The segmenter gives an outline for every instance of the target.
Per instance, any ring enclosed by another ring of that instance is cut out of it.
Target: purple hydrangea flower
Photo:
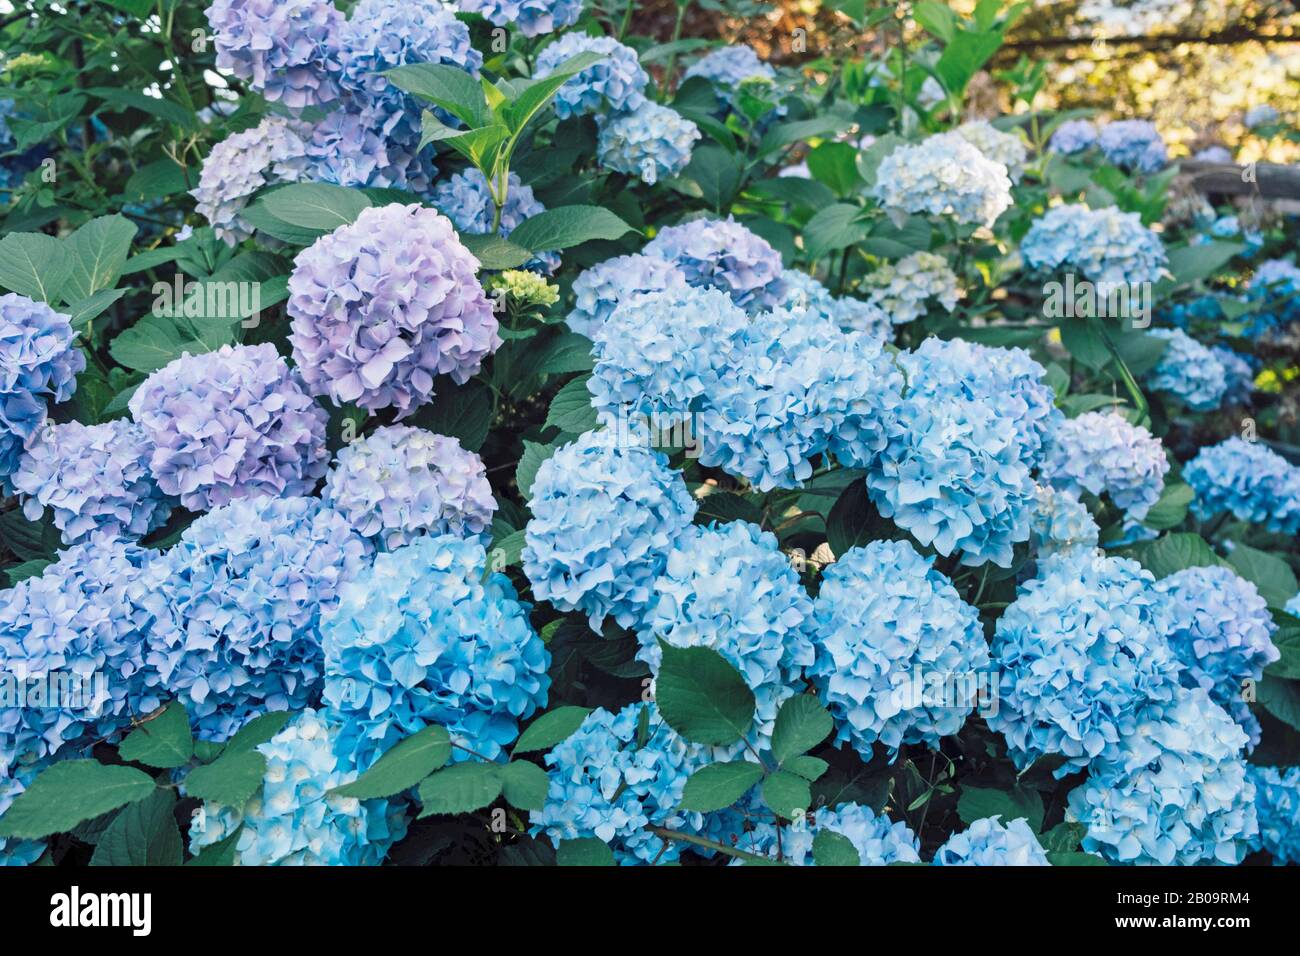
[[[336,79],[339,66],[338,34],[345,18],[330,0],[214,0],[205,12],[213,31],[218,69],[228,70],[262,94],[268,102],[280,102],[292,109],[324,104],[339,98]]]
[[[720,289],[730,295],[737,305],[753,314],[777,306],[783,295],[781,280],[783,265],[779,253],[766,241],[729,217],[725,220],[700,219],[662,229],[643,250],[644,254],[657,256],[674,264],[684,273],[690,285]]]
[[[592,338],[624,299],[643,294],[686,288],[686,277],[675,265],[655,256],[636,254],[615,257],[588,268],[573,281],[574,307],[567,317],[567,325],[574,331]]]
[[[417,152],[418,138],[402,137],[398,126],[399,113],[386,114],[375,106],[365,106],[359,110],[339,109],[330,113],[312,127],[304,145],[307,167],[305,177],[347,187],[395,188],[424,193],[428,190],[437,171],[430,159],[428,150]]]
[[[1099,133],[1098,142],[1103,154],[1108,161],[1121,168],[1148,173],[1156,172],[1168,163],[1167,151],[1160,134],[1152,122],[1140,120],[1122,120],[1108,123]]]
[[[582,12],[583,0],[456,0],[460,9],[469,13],[478,13],[497,26],[517,28],[525,37],[534,37],[552,32],[576,23]]]
[[[698,125],[674,110],[646,100],[634,109],[598,118],[597,152],[599,163],[605,168],[631,176],[636,176],[649,185],[657,183],[662,177],[675,175],[683,170],[690,161],[694,144],[702,137]]]
[[[439,183],[433,191],[432,202],[463,233],[486,235],[492,232],[495,207],[487,181],[482,172],[475,168],[470,168]],[[514,172],[509,174],[505,204],[502,208],[497,234],[505,238],[523,221],[545,210],[544,206],[535,199],[531,186],[525,185]],[[529,268],[537,268],[549,274],[559,268],[560,260],[557,252],[540,252],[527,264]]]
[[[218,237],[232,246],[251,236],[255,229],[240,215],[254,194],[265,186],[299,181],[304,178],[307,165],[305,136],[309,133],[305,124],[275,116],[267,116],[254,128],[233,134],[214,146],[203,162],[197,187],[190,191],[196,202],[196,211],[211,224]]]
[[[610,37],[595,37],[580,33],[569,33],[547,46],[538,56],[534,75],[537,80],[547,77],[566,61],[583,52],[600,53],[604,58],[566,81],[557,93],[554,103],[557,115],[562,119],[610,110],[620,112],[636,109],[646,102],[643,91],[650,78],[641,67],[635,50]]]

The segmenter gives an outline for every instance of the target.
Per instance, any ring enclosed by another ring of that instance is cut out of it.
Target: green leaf
[[[1196,245],[1190,245],[1170,250],[1168,254],[1170,271],[1178,284],[1188,284],[1211,277],[1226,265],[1231,259],[1245,250],[1244,244],[1214,240]]]
[[[1081,841],[1086,834],[1087,828],[1083,824],[1062,822],[1039,837],[1039,842],[1047,853],[1061,852],[1065,853],[1077,851]]]
[[[532,258],[532,253],[520,246],[504,238],[496,236],[461,233],[460,238],[461,242],[479,262],[482,270],[497,271],[520,268]]]
[[[1166,530],[1177,526],[1183,522],[1194,494],[1190,486],[1182,482],[1171,482],[1166,484],[1159,499],[1148,511],[1142,522],[1145,526],[1158,530]]]
[[[844,203],[838,203],[819,210],[804,227],[805,251],[810,262],[815,262],[830,252],[853,245],[865,239],[868,234],[868,224],[860,218],[862,212],[859,207]]]
[[[861,858],[857,849],[849,839],[830,830],[822,829],[815,835],[812,849],[815,864],[820,867],[833,866],[861,866]]]
[[[80,823],[149,796],[156,788],[155,782],[141,770],[124,766],[108,766],[89,759],[60,761],[42,771],[0,818],[0,836],[33,839],[68,831]]]
[[[709,764],[694,772],[686,782],[679,807],[684,810],[704,813],[723,809],[735,803],[763,777],[763,768],[757,763],[742,760],[738,761]]]
[[[545,804],[549,783],[548,775],[541,767],[526,761],[512,761],[500,769],[502,793],[508,803],[518,809],[540,811]]]
[[[741,675],[715,650],[705,647],[678,648],[661,639],[662,661],[656,684],[656,700],[664,720],[686,739],[698,743],[721,746],[737,741],[750,729],[755,707],[755,697]]]
[[[548,209],[525,220],[512,230],[509,241],[534,252],[564,249],[597,239],[616,240],[633,228],[608,209],[596,206],[572,205]]]
[[[101,314],[109,307],[124,296],[128,290],[123,288],[102,289],[85,299],[69,304],[65,307],[70,319],[70,323],[74,329],[82,330],[95,318]]]
[[[492,118],[483,90],[477,79],[462,69],[442,64],[421,63],[402,66],[385,71],[384,75],[398,88],[435,104],[462,121],[471,129],[488,125]]]
[[[1133,549],[1134,557],[1159,580],[1185,568],[1199,566],[1216,566],[1224,564],[1200,535],[1188,532],[1165,534],[1155,541],[1143,543]]]
[[[696,149],[690,161],[680,174],[682,178],[696,183],[700,190],[700,196],[719,216],[729,211],[739,191],[745,172],[743,158],[722,146],[714,144],[707,144]]]
[[[857,167],[858,149],[851,144],[838,142],[826,142],[811,150],[807,157],[809,171],[814,179],[826,185],[842,198],[852,197],[865,185]]]
[[[493,539],[489,554],[493,561],[493,567],[510,567],[518,564],[522,558],[522,552],[527,543],[524,529],[516,529],[511,531],[503,537]],[[501,565],[495,564],[499,556]]]
[[[261,787],[267,764],[265,756],[254,750],[232,752],[228,749],[219,758],[211,763],[194,768],[186,777],[186,789],[188,794],[196,798],[236,809],[241,808]]]
[[[1068,319],[1062,321],[1059,325],[1062,343],[1072,356],[1087,366],[1095,370],[1101,370],[1110,361],[1111,355],[1100,329],[1095,321],[1084,319]]]
[[[848,129],[853,123],[852,117],[833,113],[828,113],[817,116],[775,124],[764,135],[758,147],[758,155],[763,156],[792,144],[814,138],[823,138],[832,137]]]
[[[821,778],[829,768],[828,762],[819,758],[804,754],[792,757],[783,762],[782,768],[813,782]]]
[[[138,725],[122,742],[119,748],[119,754],[124,761],[143,763],[152,767],[168,769],[184,766],[191,758],[194,750],[188,715],[183,704],[174,700],[161,710]]]
[[[772,737],[771,750],[773,758],[782,766],[791,758],[805,753],[824,740],[833,731],[833,721],[830,714],[815,697],[808,694],[800,694],[789,698],[781,705],[776,718]]]
[[[435,433],[456,438],[466,450],[477,452],[481,449],[490,429],[493,413],[491,389],[480,381],[472,380],[461,386],[448,384],[446,388],[439,387],[433,403],[422,407],[411,419],[412,423]]]
[[[1004,824],[1024,817],[1036,834],[1041,828],[1044,815],[1044,808],[1041,796],[1034,790],[1018,786],[1009,791],[962,786],[958,801],[957,812],[963,822],[970,824],[979,819],[1000,815]]]
[[[84,224],[65,240],[71,267],[62,291],[65,300],[71,302],[87,299],[97,291],[115,286],[121,274],[130,252],[130,244],[138,228],[120,214],[96,218]]]
[[[499,767],[493,764],[467,762],[454,765],[439,771],[426,778],[416,791],[422,806],[419,817],[468,813],[491,804],[501,794],[502,781]]]
[[[832,552],[837,558],[846,554],[852,547],[864,545],[871,540],[875,511],[868,495],[865,482],[859,478],[847,486],[833,505],[827,519],[827,539]]]
[[[1300,591],[1300,585],[1293,570],[1287,562],[1276,556],[1240,543],[1235,543],[1227,558],[1228,562],[1239,575],[1255,585],[1270,607],[1283,609],[1288,601]]]
[[[325,233],[321,229],[305,228],[293,225],[272,214],[267,208],[265,199],[261,199],[247,206],[241,213],[242,218],[257,231],[270,237],[295,246],[308,246]]]
[[[558,866],[615,866],[616,862],[612,851],[608,845],[595,837],[562,840],[556,849],[556,861]]]
[[[542,444],[523,440],[524,450],[516,470],[516,482],[521,497],[527,501],[531,495],[531,488],[538,469],[544,461],[548,459],[556,449],[554,445]]]
[[[785,819],[793,819],[807,811],[812,801],[811,791],[809,781],[798,775],[785,771],[776,771],[764,780],[761,790],[764,801],[771,810]]]
[[[1256,697],[1258,704],[1271,714],[1291,727],[1300,730],[1300,682],[1280,678],[1267,673],[1256,685]]]
[[[1281,657],[1267,668],[1266,673],[1272,676],[1293,679],[1300,678],[1300,619],[1282,611],[1273,610],[1272,615],[1278,628],[1273,637],[1273,642],[1280,652]]]
[[[739,520],[758,524],[762,522],[762,511],[755,503],[739,495],[727,492],[713,491],[699,499],[699,508],[696,514],[696,523],[704,524],[714,521],[725,523]]]
[[[528,726],[520,736],[512,751],[513,755],[550,749],[562,742],[574,733],[591,712],[590,708],[575,706],[562,706],[541,715]]]
[[[578,435],[590,430],[594,430],[598,425],[597,414],[591,403],[591,395],[586,386],[590,375],[583,375],[572,380],[560,389],[552,400],[546,418],[545,427],[555,427],[567,433]]]
[[[341,226],[353,223],[362,211],[371,205],[371,201],[362,191],[326,183],[298,183],[285,186],[267,194],[262,202],[266,211],[281,221],[302,229],[328,233]]]
[[[1080,851],[1074,852],[1047,852],[1047,857],[1052,866],[1108,866],[1105,860],[1098,856]]]
[[[385,753],[380,759],[355,781],[332,790],[332,794],[364,800],[386,797],[398,794],[414,786],[431,773],[445,765],[451,754],[450,736],[444,727],[431,725],[400,741]]]
[[[257,717],[247,723],[232,737],[225,747],[225,753],[236,753],[249,751],[269,741],[285,727],[293,716],[292,711],[273,711]]]
[[[186,352],[198,354],[216,350],[221,345],[237,341],[237,323],[228,323],[218,328],[214,325],[208,325],[208,331],[213,334],[209,340],[202,341],[182,330],[177,319],[148,313],[112,341],[109,351],[116,361],[127,368],[146,373],[158,370]]]
[[[234,866],[236,858],[238,841],[243,831],[242,823],[228,836],[217,842],[206,846],[192,859],[186,862],[186,866],[204,867],[213,866]]]
[[[11,233],[0,239],[0,286],[33,299],[51,303],[59,301],[60,294],[72,268],[71,258],[65,245],[53,237],[38,233]]]
[[[504,107],[501,114],[516,135],[547,105],[558,90],[570,78],[587,68],[606,59],[605,55],[590,51],[584,51],[560,63],[545,77],[532,80],[517,88],[512,102]]]
[[[146,797],[123,808],[99,838],[90,862],[90,866],[179,866],[183,858],[183,843],[174,815],[176,796],[171,790],[158,788]]]
[[[48,559],[33,559],[7,568],[5,573],[10,587],[17,585],[19,582],[28,578],[38,576],[53,562]]]

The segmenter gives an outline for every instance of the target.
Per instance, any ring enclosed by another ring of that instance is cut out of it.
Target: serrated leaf
[[[1158,530],[1166,530],[1182,523],[1186,516],[1188,508],[1194,496],[1193,490],[1184,482],[1172,482],[1166,484],[1160,497],[1151,507],[1142,521],[1145,526]]]
[[[183,858],[182,838],[174,816],[176,797],[172,791],[159,788],[143,799],[128,805],[121,810],[100,836],[90,862],[90,866],[179,866]]]
[[[574,733],[591,712],[590,708],[575,706],[562,706],[541,715],[523,731],[513,749],[512,754],[519,754],[550,749],[562,742]]]
[[[422,818],[436,814],[445,815],[465,813],[480,809],[491,803],[501,794],[502,782],[499,766],[480,763],[460,763],[434,773],[421,782],[417,791],[422,808],[418,816]]]
[[[1155,541],[1143,543],[1132,550],[1137,560],[1157,578],[1161,579],[1185,568],[1199,566],[1216,566],[1224,564],[1201,536],[1190,532],[1165,534]]]
[[[716,651],[706,647],[678,648],[661,639],[662,660],[656,683],[656,700],[664,720],[683,737],[694,742],[711,745],[727,745],[739,740],[751,727],[755,706],[755,696],[738,671]]]
[[[88,759],[62,761],[43,770],[0,818],[0,836],[34,839],[68,831],[80,823],[147,797],[156,787],[154,780],[138,769],[124,766],[109,766]]]
[[[430,774],[445,765],[451,754],[450,736],[445,728],[433,724],[400,741],[380,757],[378,761],[356,780],[330,791],[336,795],[364,800],[386,797],[401,793],[414,786]]]
[[[440,106],[472,129],[488,125],[492,117],[483,90],[476,78],[460,68],[444,64],[420,63],[401,66],[385,71],[384,76],[398,88]]]
[[[740,760],[706,765],[693,773],[685,784],[679,807],[684,810],[704,813],[723,809],[735,803],[763,777],[763,768],[757,763]]]
[[[113,287],[119,279],[130,252],[130,245],[138,228],[120,214],[96,218],[84,224],[65,240],[69,258],[70,268],[61,294],[66,301],[75,302],[87,299],[99,290]]]
[[[267,764],[265,756],[255,750],[232,751],[228,750],[212,763],[193,768],[186,777],[185,785],[188,795],[228,807],[241,808],[261,788]]]
[[[59,301],[62,290],[71,270],[72,263],[67,248],[56,238],[39,233],[11,233],[0,239],[0,286],[33,299],[50,303]]]
[[[1283,609],[1287,603],[1300,589],[1295,573],[1287,562],[1276,556],[1237,542],[1228,554],[1227,561],[1238,574],[1255,585],[1270,607]]]
[[[814,861],[818,867],[833,866],[861,866],[861,858],[857,849],[849,839],[830,830],[822,829],[815,835],[812,848]]]
[[[570,205],[546,210],[526,219],[511,231],[510,242],[534,252],[560,250],[598,239],[615,241],[633,228],[608,209],[596,206]]]
[[[1026,818],[1035,834],[1041,829],[1044,813],[1042,798],[1035,790],[1018,786],[1009,791],[962,786],[958,800],[958,815],[965,823],[970,824],[977,820],[997,815],[1002,817],[1002,823],[1010,823],[1013,819]]]
[[[527,500],[531,497],[531,489],[538,469],[544,461],[550,457],[557,448],[553,445],[538,443],[524,440],[524,450],[516,470],[516,481],[521,497]]]
[[[594,837],[567,839],[560,842],[556,851],[556,861],[558,866],[615,866],[616,862],[611,848],[605,843]]]
[[[186,709],[179,701],[173,701],[165,706],[157,715],[146,719],[123,739],[119,747],[119,754],[124,761],[143,763],[152,767],[168,769],[182,766],[190,760],[193,754],[193,738]]]
[[[793,819],[807,811],[812,801],[810,782],[796,774],[785,771],[776,771],[764,780],[761,790],[764,801],[770,809],[785,819]]]
[[[500,769],[502,795],[510,805],[523,810],[540,811],[545,804],[549,783],[548,775],[541,767],[526,761],[512,761]]]
[[[809,694],[800,694],[789,698],[782,704],[777,714],[772,735],[771,749],[773,758],[782,766],[791,758],[805,753],[824,740],[833,731],[833,720],[828,710],[814,697]]]
[[[782,768],[798,775],[811,782],[815,782],[825,774],[829,767],[827,761],[806,754],[789,758],[783,763]]]
[[[584,375],[576,378],[567,383],[557,392],[550,405],[544,427],[555,427],[565,432],[577,435],[596,428],[598,424],[596,411],[591,402],[591,396],[587,386],[590,376]]]

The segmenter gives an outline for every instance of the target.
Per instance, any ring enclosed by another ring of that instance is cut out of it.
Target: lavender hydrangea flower
[[[376,541],[383,549],[391,551],[425,534],[483,535],[489,528],[496,505],[481,457],[461,447],[459,440],[407,426],[384,426],[341,449],[322,489],[321,500],[340,514],[363,536]]]
[[[951,582],[933,567],[933,557],[923,557],[905,541],[876,541],[849,550],[825,571],[811,626],[817,659],[808,673],[835,720],[838,741],[847,742],[868,761],[877,740],[893,754],[906,742],[937,747],[941,737],[957,734],[976,705],[975,690],[978,674],[989,671],[990,659],[976,609],[962,601]]]
[[[460,242],[449,220],[438,212],[414,204],[364,208],[356,221],[324,236],[297,255],[289,282],[288,312],[292,319],[292,353],[311,394],[328,395],[336,404],[352,403],[369,410],[395,407],[399,420],[433,398],[434,377],[444,373],[461,385],[477,372],[484,358],[501,345],[498,323],[476,273],[480,263]]]
[[[348,187],[405,189],[422,193],[427,191],[437,171],[429,157],[428,151],[417,151],[418,136],[403,136],[397,120],[403,113],[384,114],[378,107],[368,106],[359,109],[336,109],[311,127],[304,146],[307,166],[306,178]]]
[[[482,172],[475,168],[469,168],[438,184],[433,191],[432,202],[461,232],[482,235],[490,234],[493,230],[495,207],[487,181]],[[509,176],[505,203],[501,211],[497,234],[505,238],[523,221],[545,210],[544,206],[535,199],[531,186],[525,185],[513,171]],[[529,268],[536,268],[549,274],[559,268],[560,260],[557,252],[539,252],[528,264]]]
[[[754,79],[771,80],[775,78],[775,70],[760,59],[753,48],[745,44],[730,44],[711,51],[693,64],[684,72],[683,80],[701,76],[723,89],[732,89]]]
[[[583,6],[582,0],[456,0],[459,9],[468,13],[478,13],[497,26],[517,28],[524,37],[534,37],[553,32],[576,23],[581,15]]]
[[[1241,755],[1247,736],[1203,691],[1180,688],[1174,701],[1149,708],[1108,759],[1091,768],[1087,781],[1069,793],[1066,819],[1088,827],[1082,845],[1086,852],[1098,853],[1110,863],[1149,865],[1192,865],[1211,862],[1232,865],[1239,863],[1258,833],[1254,786]]]
[[[569,328],[590,338],[602,327],[622,301],[640,295],[668,290],[679,291],[687,287],[685,276],[675,265],[655,256],[635,254],[611,258],[587,269],[577,276],[572,287],[575,303],[567,318]]]
[[[999,130],[987,121],[973,120],[962,124],[956,128],[956,132],[973,145],[987,158],[1006,167],[1008,176],[1013,184],[1019,182],[1023,174],[1027,158],[1027,151],[1024,141],[1017,135]]]
[[[1210,411],[1220,406],[1228,386],[1226,370],[1214,352],[1179,329],[1152,329],[1148,334],[1166,340],[1168,344],[1155,367],[1145,376],[1145,384],[1154,391],[1175,396],[1193,411]]]
[[[197,519],[156,565],[155,585],[179,617],[175,627],[155,627],[148,636],[149,687],[185,701],[200,739],[226,741],[251,717],[265,710],[296,709],[313,702],[320,692],[323,672],[320,626],[321,614],[336,604],[344,584],[362,572],[366,547],[343,518],[313,498],[257,498],[236,500]]]
[[[1080,547],[1091,549],[1097,546],[1100,532],[1095,520],[1073,491],[1055,489],[1049,486],[1039,486],[1036,493],[1037,497],[1031,528],[1031,540],[1038,555],[1044,556]]]
[[[779,254],[770,244],[731,218],[724,220],[700,219],[662,229],[643,250],[644,254],[657,256],[674,264],[683,272],[689,285],[718,289],[729,294],[738,306],[753,314],[776,305],[782,297],[781,280],[783,265]]]
[[[568,33],[544,48],[538,56],[534,75],[537,80],[548,77],[562,64],[580,53],[590,52],[602,55],[603,59],[581,71],[563,84],[556,95],[554,103],[557,115],[562,119],[610,110],[616,112],[635,111],[647,102],[643,92],[650,79],[637,59],[636,51],[611,37],[595,37],[580,33]]]
[[[698,126],[674,110],[645,99],[639,106],[627,111],[598,117],[597,157],[602,167],[631,176],[636,176],[649,185],[655,185],[662,177],[676,175],[689,164],[694,144],[702,137]]]
[[[330,0],[213,0],[205,14],[214,35],[217,68],[227,70],[248,83],[269,102],[279,102],[291,109],[326,104],[338,98],[336,78],[339,66],[338,36],[345,17]]]
[[[324,698],[330,715],[341,724],[337,749],[363,769],[402,739],[432,723],[446,726],[455,742],[494,761],[517,736],[519,722],[546,705],[550,655],[529,621],[530,605],[521,602],[506,575],[488,572],[487,556],[480,542],[445,535],[421,537],[397,551],[379,554],[361,575],[341,586],[337,607],[323,615],[321,627],[325,662]]]
[[[536,597],[563,611],[579,610],[589,616],[593,630],[599,632],[604,618],[611,615],[623,628],[638,622],[651,600],[653,583],[663,571],[672,542],[692,523],[697,507],[679,473],[669,468],[665,456],[642,447],[619,447],[609,432],[589,432],[559,449],[539,467],[531,488],[529,506],[533,516],[526,526],[522,565]]]
[[[300,865],[377,866],[407,830],[403,802],[387,798],[363,801],[330,792],[355,780],[359,771],[337,752],[338,727],[330,723],[324,713],[308,708],[295,715],[290,724],[255,749],[267,760],[260,791],[239,808],[208,802],[195,810],[190,829],[190,849],[194,854],[239,832],[234,852],[236,866]]]
[[[1054,131],[1048,147],[1051,152],[1068,155],[1084,152],[1097,144],[1097,130],[1093,122],[1083,119],[1062,122]]]
[[[308,165],[305,137],[310,133],[305,124],[272,115],[266,117],[254,128],[233,134],[213,147],[203,162],[198,185],[189,193],[196,199],[196,211],[210,223],[218,238],[233,246],[250,237],[255,228],[241,215],[253,195],[266,186],[296,182],[305,178]]]
[[[901,145],[882,159],[871,193],[891,215],[922,214],[953,217],[957,223],[990,226],[1011,204],[1011,183],[1005,166],[988,158],[957,131],[932,135],[920,143]]]
[[[1300,470],[1262,443],[1250,442],[1234,436],[1216,445],[1203,448],[1185,467],[1183,475],[1196,494],[1191,509],[1201,520],[1207,520],[1225,511],[1230,512],[1239,520],[1263,525],[1271,531],[1292,535],[1300,533]]]
[[[165,523],[175,503],[160,491],[148,468],[153,448],[140,425],[121,419],[87,427],[76,421],[48,426],[30,450],[25,453],[10,482],[23,501],[23,510],[28,519],[36,522],[47,507],[52,510],[54,523],[66,544],[77,544],[99,529],[117,537],[140,538]]]
[[[1132,518],[1141,520],[1163,493],[1165,475],[1170,468],[1160,441],[1144,428],[1130,423],[1119,414],[1104,412],[1089,412],[1061,423],[1055,430],[1045,450],[1042,465],[1042,478],[1055,487],[1068,489],[1080,494],[1086,491],[1098,496],[1107,493],[1115,506]]]
[[[905,324],[925,315],[925,300],[934,299],[949,312],[954,309],[961,294],[956,276],[942,256],[923,251],[910,254],[896,263],[885,263],[865,278],[863,287],[869,290],[868,301],[883,310],[894,324]]]
[[[1214,163],[1234,163],[1233,153],[1227,148],[1218,144],[1213,144],[1196,152],[1192,158],[1196,161]]]
[[[1300,767],[1268,767],[1250,766],[1247,772],[1255,786],[1257,815],[1259,831],[1258,836],[1253,842],[1253,847],[1264,849],[1273,856],[1275,865],[1300,863]]]
[[[47,401],[61,402],[70,398],[76,388],[76,376],[87,366],[84,354],[74,346],[76,338],[68,316],[56,311],[46,304],[15,293],[0,295],[0,492],[8,492],[10,477],[18,467],[21,454],[36,438],[47,417]]]
[[[621,864],[677,861],[681,845],[661,838],[647,830],[651,825],[690,830],[699,829],[703,822],[701,814],[677,810],[688,776],[709,761],[706,747],[688,742],[669,727],[652,704],[631,704],[614,714],[602,708],[592,711],[573,734],[544,756],[550,782],[543,809],[530,812],[531,833],[545,835],[554,845],[570,839],[594,837],[610,845]],[[650,732],[644,742],[639,740],[638,725],[645,719]]]
[[[1030,268],[1047,272],[1064,269],[1077,271],[1092,283],[1117,285],[1159,281],[1168,262],[1160,237],[1142,223],[1137,214],[1109,207],[1094,210],[1080,204],[1055,206],[1034,222],[1021,242],[1021,253]]]
[[[1168,162],[1167,150],[1158,131],[1152,122],[1140,120],[1122,120],[1108,123],[1099,133],[1098,143],[1105,158],[1116,166],[1145,173],[1153,173],[1163,168]]]
[[[1011,758],[1020,769],[1051,753],[1067,759],[1057,772],[1058,778],[1095,760],[1112,757],[1138,726],[1140,711],[1151,703],[1169,703],[1177,693],[1181,665],[1165,638],[1168,625],[1166,600],[1154,587],[1154,578],[1134,561],[1079,548],[1041,559],[1036,577],[1022,586],[1016,599],[997,622],[991,655],[1000,672],[1000,708],[986,719],[991,730],[1004,734]]]
[[[1004,825],[998,815],[975,820],[965,831],[955,834],[936,851],[933,864],[943,866],[1051,866],[1045,852],[1025,818],[1016,819]]]
[[[309,493],[328,466],[325,438],[326,413],[303,391],[299,378],[269,343],[253,346],[224,346],[216,352],[183,355],[148,377],[137,389],[128,404],[132,415],[153,447],[149,466],[162,493],[178,498],[191,511],[205,511],[239,498],[262,494],[291,495]]]

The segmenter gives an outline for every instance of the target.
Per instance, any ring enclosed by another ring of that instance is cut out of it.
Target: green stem
[[[647,830],[664,839],[687,843],[705,848],[737,858],[766,864],[773,862],[766,857],[729,847],[717,842],[691,834],[673,830],[664,827],[652,826]]]
[[[618,34],[618,38],[621,42],[628,32],[633,13],[635,9],[635,0],[627,0],[626,6]]]
[[[675,45],[680,39],[685,16],[690,4],[691,0],[678,0],[676,18],[670,42]],[[667,94],[674,88],[674,80],[677,57],[677,51],[674,49],[665,68],[663,92],[661,96],[661,102],[667,98]]]

